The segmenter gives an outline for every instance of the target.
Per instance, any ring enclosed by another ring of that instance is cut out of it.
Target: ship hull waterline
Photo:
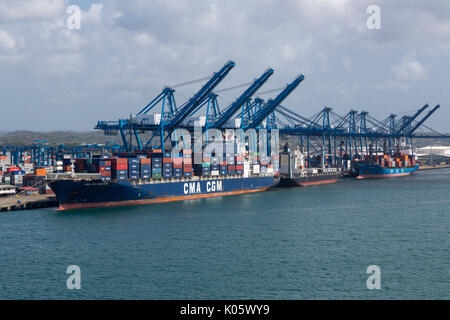
[[[388,178],[401,177],[410,175],[417,171],[418,166],[411,167],[397,168],[383,168],[377,165],[370,165],[366,166],[359,166],[358,171],[357,179],[369,179]]]
[[[278,184],[278,178],[270,177],[254,178],[218,179],[195,181],[185,181],[177,182],[133,184],[129,182],[114,182],[106,183],[86,181],[67,181],[63,180],[50,182],[50,186],[55,193],[60,203],[59,211],[92,208],[145,205],[216,197],[261,192],[265,191]]]
[[[337,183],[342,175],[319,175],[321,176],[305,177],[294,177],[290,178],[286,177],[281,177],[280,180],[279,187],[297,187],[302,186],[300,187],[315,186],[320,185]]]

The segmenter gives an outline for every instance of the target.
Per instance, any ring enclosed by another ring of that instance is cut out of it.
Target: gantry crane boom
[[[416,130],[432,115],[440,106],[439,104],[438,104],[424,116],[425,117],[421,119],[408,133],[408,135],[411,135]]]
[[[273,100],[269,100],[263,107],[248,124],[248,128],[255,128],[262,123],[267,116],[272,112],[273,112],[276,107],[284,101],[291,92],[303,81],[305,77],[303,75],[299,75],[295,80],[286,86],[284,90],[277,95]]]
[[[222,115],[211,127],[214,128],[220,128],[241,108],[244,103],[248,101],[253,94],[269,79],[272,74],[273,74],[274,70],[269,68],[257,79],[253,82],[251,86],[226,109]]]
[[[404,129],[408,127],[408,125],[412,123],[426,108],[430,105],[426,104],[418,110],[413,116],[408,118],[397,131],[397,134],[401,134]]]
[[[184,120],[193,112],[202,101],[204,101],[212,91],[225,77],[229,72],[236,64],[230,60],[216,73],[210,79],[193,97],[186,102],[184,106],[180,107],[178,113],[164,126],[170,130],[179,127]]]

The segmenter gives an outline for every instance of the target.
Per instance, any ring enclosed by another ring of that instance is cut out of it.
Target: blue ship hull
[[[121,182],[109,182],[78,180],[57,180],[49,183],[50,187],[55,193],[60,203],[60,210],[131,205],[149,204],[211,197],[255,192],[264,191],[278,183],[279,179],[273,176],[266,176],[262,177],[253,177],[243,178],[239,177],[210,179],[206,180],[194,180],[162,182],[156,180],[151,182],[141,183],[133,183],[129,181]]]
[[[384,168],[379,165],[375,164],[358,164],[354,165],[354,169],[358,175],[357,176],[358,179],[371,178],[382,178],[393,177],[404,176],[409,175],[416,171],[419,167],[418,165],[410,167],[392,168]]]

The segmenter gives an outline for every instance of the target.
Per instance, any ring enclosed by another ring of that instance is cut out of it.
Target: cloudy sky
[[[450,1],[392,0],[388,1],[308,0],[189,1],[175,0],[96,1],[80,0],[0,0],[0,130],[91,130],[98,120],[113,120],[136,112],[166,86],[207,76],[220,68],[229,58],[236,62],[236,66],[220,86],[224,88],[248,82],[257,77],[269,66],[276,71],[261,91],[283,86],[301,73],[307,78],[283,104],[308,118],[325,106],[330,106],[340,115],[352,109],[369,111],[372,116],[381,119],[392,113],[403,114],[412,112],[424,104],[441,104],[441,108],[427,123],[439,131],[450,131],[450,82],[447,77],[450,66]],[[369,30],[366,25],[368,5],[377,4],[381,10],[381,30]],[[82,11],[81,30],[67,29],[68,5],[78,5]],[[177,88],[176,98],[179,105],[199,87],[198,84]],[[243,88],[223,93],[218,100],[223,109]]]

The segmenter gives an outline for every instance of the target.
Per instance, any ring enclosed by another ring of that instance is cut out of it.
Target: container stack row
[[[122,181],[132,180],[165,179],[197,176],[208,177],[213,177],[233,175],[261,175],[273,174],[278,171],[279,165],[279,159],[275,157],[262,157],[256,156],[250,161],[246,161],[243,155],[230,153],[226,153],[221,157],[214,155],[204,155],[200,164],[193,164],[193,150],[185,149],[178,153],[164,153],[157,151],[145,154],[119,154],[117,158],[101,159],[94,158],[84,159],[76,159],[75,164],[75,173],[100,173],[102,180],[106,182],[113,180]]]

